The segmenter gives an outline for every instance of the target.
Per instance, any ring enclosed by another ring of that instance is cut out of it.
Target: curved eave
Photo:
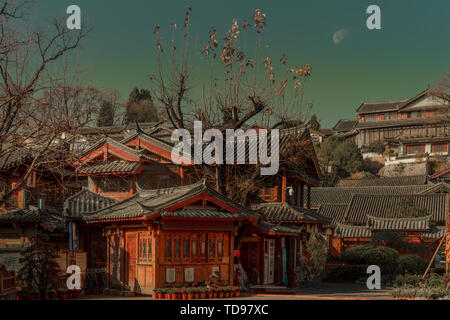
[[[262,234],[268,236],[291,236],[300,237],[300,232],[275,232],[267,230],[263,228],[258,227],[257,225],[254,225],[249,228],[249,232],[252,233]]]
[[[400,232],[429,232],[429,229],[388,229],[389,231]],[[387,229],[378,229],[368,228],[369,231],[383,231]]]
[[[102,223],[109,223],[126,222],[143,221],[148,220],[144,217],[136,217],[132,218],[131,217],[127,218],[121,218],[105,219],[85,220],[86,225],[87,224]]]
[[[214,218],[194,217],[181,217],[170,216],[166,217],[162,217],[163,220],[184,220],[203,221],[210,221],[214,222],[229,221],[241,221],[248,220],[248,217],[242,217],[236,218],[232,217],[228,218]]]
[[[316,220],[318,221],[304,220],[275,220],[267,219],[266,221],[270,223],[293,223],[310,224],[327,224],[331,222],[329,221],[324,221]]]

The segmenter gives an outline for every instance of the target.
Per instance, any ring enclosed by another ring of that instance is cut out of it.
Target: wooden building
[[[318,212],[332,219],[332,223],[329,225],[330,245],[330,254],[337,256],[348,247],[355,246],[370,242],[377,232],[389,230],[398,234],[405,242],[421,244],[427,246],[444,236],[446,231],[446,221],[449,210],[449,193],[424,193],[420,194],[398,195],[372,195],[354,194],[349,204],[333,204],[323,205]]]
[[[106,271],[108,276],[106,288],[147,293],[151,293],[154,288],[174,286],[183,286],[189,283],[208,281],[215,275],[223,282],[232,284],[234,277],[234,238],[244,225],[252,222],[257,224],[258,218],[251,211],[231,201],[208,186],[204,180],[191,185],[155,190],[145,190],[137,186],[137,193],[126,199],[84,216],[87,225],[96,225],[101,226],[107,241]]]
[[[344,134],[347,140],[352,141],[361,148],[376,142],[386,142],[391,146],[392,154],[400,159],[427,153],[431,155],[448,155],[448,148],[450,140],[449,121],[450,96],[428,89],[409,99],[374,102],[363,102],[357,110],[355,119],[342,119],[332,128],[335,133]]]
[[[263,222],[257,225],[253,225],[247,229],[244,236],[241,241],[241,246],[240,259],[244,269],[252,284],[256,285],[265,284],[283,284],[291,286],[295,285],[294,271],[300,260],[304,263],[307,258],[306,249],[306,244],[309,238],[312,233],[322,233],[322,226],[330,221],[328,218],[316,213],[315,210],[308,209],[285,203],[262,203],[251,207],[260,214]]]
[[[237,257],[243,258],[249,252],[244,240],[255,234],[260,240],[257,257],[264,257],[269,247],[262,245],[266,240],[275,245],[277,256],[283,252],[285,259],[274,260],[272,267],[277,276],[265,283],[287,283],[286,274],[291,274],[295,265],[295,251],[308,238],[301,238],[304,234],[322,231],[315,225],[327,223],[328,219],[317,219],[318,215],[307,209],[310,205],[310,191],[312,186],[318,186],[320,179],[320,171],[309,132],[304,126],[280,130],[280,148],[286,147],[293,139],[303,139],[309,153],[305,155],[305,164],[301,169],[283,163],[278,174],[268,181],[259,193],[260,203],[273,202],[282,207],[289,206],[296,218],[292,221],[267,221],[261,205],[253,211],[238,205],[204,185],[202,191],[212,193],[206,202],[197,197],[193,204],[184,202],[186,195],[175,197],[186,188],[194,190],[200,177],[190,159],[180,159],[181,165],[172,164],[171,153],[173,145],[170,139],[170,131],[156,125],[145,133],[140,127],[119,140],[108,137],[101,139],[85,150],[75,165],[78,179],[86,179],[86,189],[66,200],[65,215],[70,222],[70,230],[74,228],[71,246],[88,252],[88,269],[105,268],[108,279],[107,287],[134,291],[149,292],[156,287],[181,285],[186,283],[185,276],[190,280],[192,271],[196,281],[205,281],[211,276],[213,267],[216,272],[219,267],[220,279],[230,283],[235,281],[233,271]],[[187,237],[191,234],[195,235],[195,257],[190,256],[183,260],[183,256],[165,257],[165,247],[155,247],[154,242],[165,241],[169,233],[160,228],[166,224],[174,237]],[[222,256],[218,259],[208,258],[208,247],[203,248],[205,256],[198,256],[201,237],[212,238],[217,236],[221,237],[220,250]],[[130,217],[122,206],[141,201],[147,194],[154,198],[144,200],[151,206],[155,202],[165,200],[151,218],[147,216],[147,211],[137,205]],[[152,244],[152,256],[139,258],[141,248],[134,250],[134,242],[141,246],[140,237],[145,237],[146,249]],[[114,214],[125,218],[105,218],[101,213],[114,209]],[[169,202],[162,194],[174,192],[174,200]],[[259,265],[262,277],[268,277],[269,272]],[[145,219],[134,219],[144,211]],[[165,278],[173,275],[174,271],[176,275],[174,281]],[[127,258],[129,250],[133,250],[133,258]],[[253,215],[241,216],[243,212],[253,212]],[[232,203],[231,207],[224,207],[222,203]],[[176,217],[168,213],[174,210]],[[239,208],[237,213],[233,206]]]

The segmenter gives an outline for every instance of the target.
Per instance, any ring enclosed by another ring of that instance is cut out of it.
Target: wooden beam
[[[311,187],[309,184],[307,187],[307,208],[310,209],[311,207]]]
[[[429,271],[438,252],[444,241],[446,237],[445,235],[444,235],[441,240],[431,259],[429,264],[423,276],[422,277],[423,280]]]
[[[300,182],[300,207],[304,207],[304,182]]]
[[[282,198],[281,201],[282,203],[286,203],[286,194],[287,184],[287,180],[286,175],[283,175],[282,177],[282,181],[281,198]]]

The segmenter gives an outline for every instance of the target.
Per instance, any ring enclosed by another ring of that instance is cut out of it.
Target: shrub
[[[333,281],[355,281],[362,277],[367,277],[366,271],[367,269],[367,265],[344,265],[340,266],[331,266],[324,280]]]
[[[324,270],[327,257],[328,248],[327,247],[327,243],[323,236],[319,234],[312,234],[310,239],[307,245],[307,251],[309,255],[309,264],[311,271],[311,277],[315,278],[321,275]]]
[[[340,260],[345,263],[352,264],[365,264],[366,262],[366,257],[368,256],[368,252],[373,249],[373,247],[368,245],[363,245],[361,246],[351,247],[342,252],[340,256]]]
[[[357,264],[374,265],[378,265],[381,269],[382,273],[385,275],[394,273],[396,271],[398,264],[398,260],[399,254],[397,250],[387,247],[373,247],[369,245],[364,245],[362,246],[352,247],[345,250],[341,255],[340,260],[348,264]]]
[[[410,286],[414,287],[418,287],[420,285],[421,281],[421,277],[417,275],[408,275],[402,276],[404,275],[399,275],[395,278],[394,285],[395,287]]]
[[[376,265],[380,266],[382,274],[393,274],[396,270],[398,266],[398,262],[399,254],[397,250],[387,247],[377,247],[367,252],[367,257],[366,263],[372,265]]]
[[[414,275],[422,274],[426,271],[427,264],[423,259],[416,255],[406,255],[399,258],[398,262],[404,273],[409,274],[416,274]]]

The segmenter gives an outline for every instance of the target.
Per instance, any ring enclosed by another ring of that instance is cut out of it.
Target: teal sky
[[[233,17],[240,21],[250,18],[257,7],[268,15],[267,25],[262,41],[271,45],[268,53],[275,58],[286,52],[290,61],[300,64],[308,63],[312,65],[312,76],[306,87],[306,100],[313,103],[323,127],[332,127],[339,118],[354,117],[355,110],[362,101],[375,101],[411,97],[439,79],[445,69],[450,69],[450,0],[394,0],[386,1],[344,0],[335,1],[271,0],[252,1],[248,0],[209,1],[199,0],[184,1],[176,0],[153,1],[135,0],[124,1],[116,0],[37,0],[34,19],[41,25],[45,25],[47,18],[57,15],[64,16],[67,6],[75,4],[80,6],[82,15],[95,29],[84,43],[78,59],[81,70],[86,72],[87,82],[98,87],[118,89],[125,98],[133,87],[149,88],[149,76],[155,72],[157,64],[154,46],[153,28],[156,23],[168,30],[171,22],[182,24],[186,5],[191,4],[192,39],[197,47],[206,42],[208,29],[213,25],[221,36],[230,27]],[[381,30],[368,30],[366,26],[366,9],[371,3],[381,7]],[[338,44],[333,43],[333,33],[341,29],[347,29],[346,37]],[[201,72],[202,64],[195,66]]]

